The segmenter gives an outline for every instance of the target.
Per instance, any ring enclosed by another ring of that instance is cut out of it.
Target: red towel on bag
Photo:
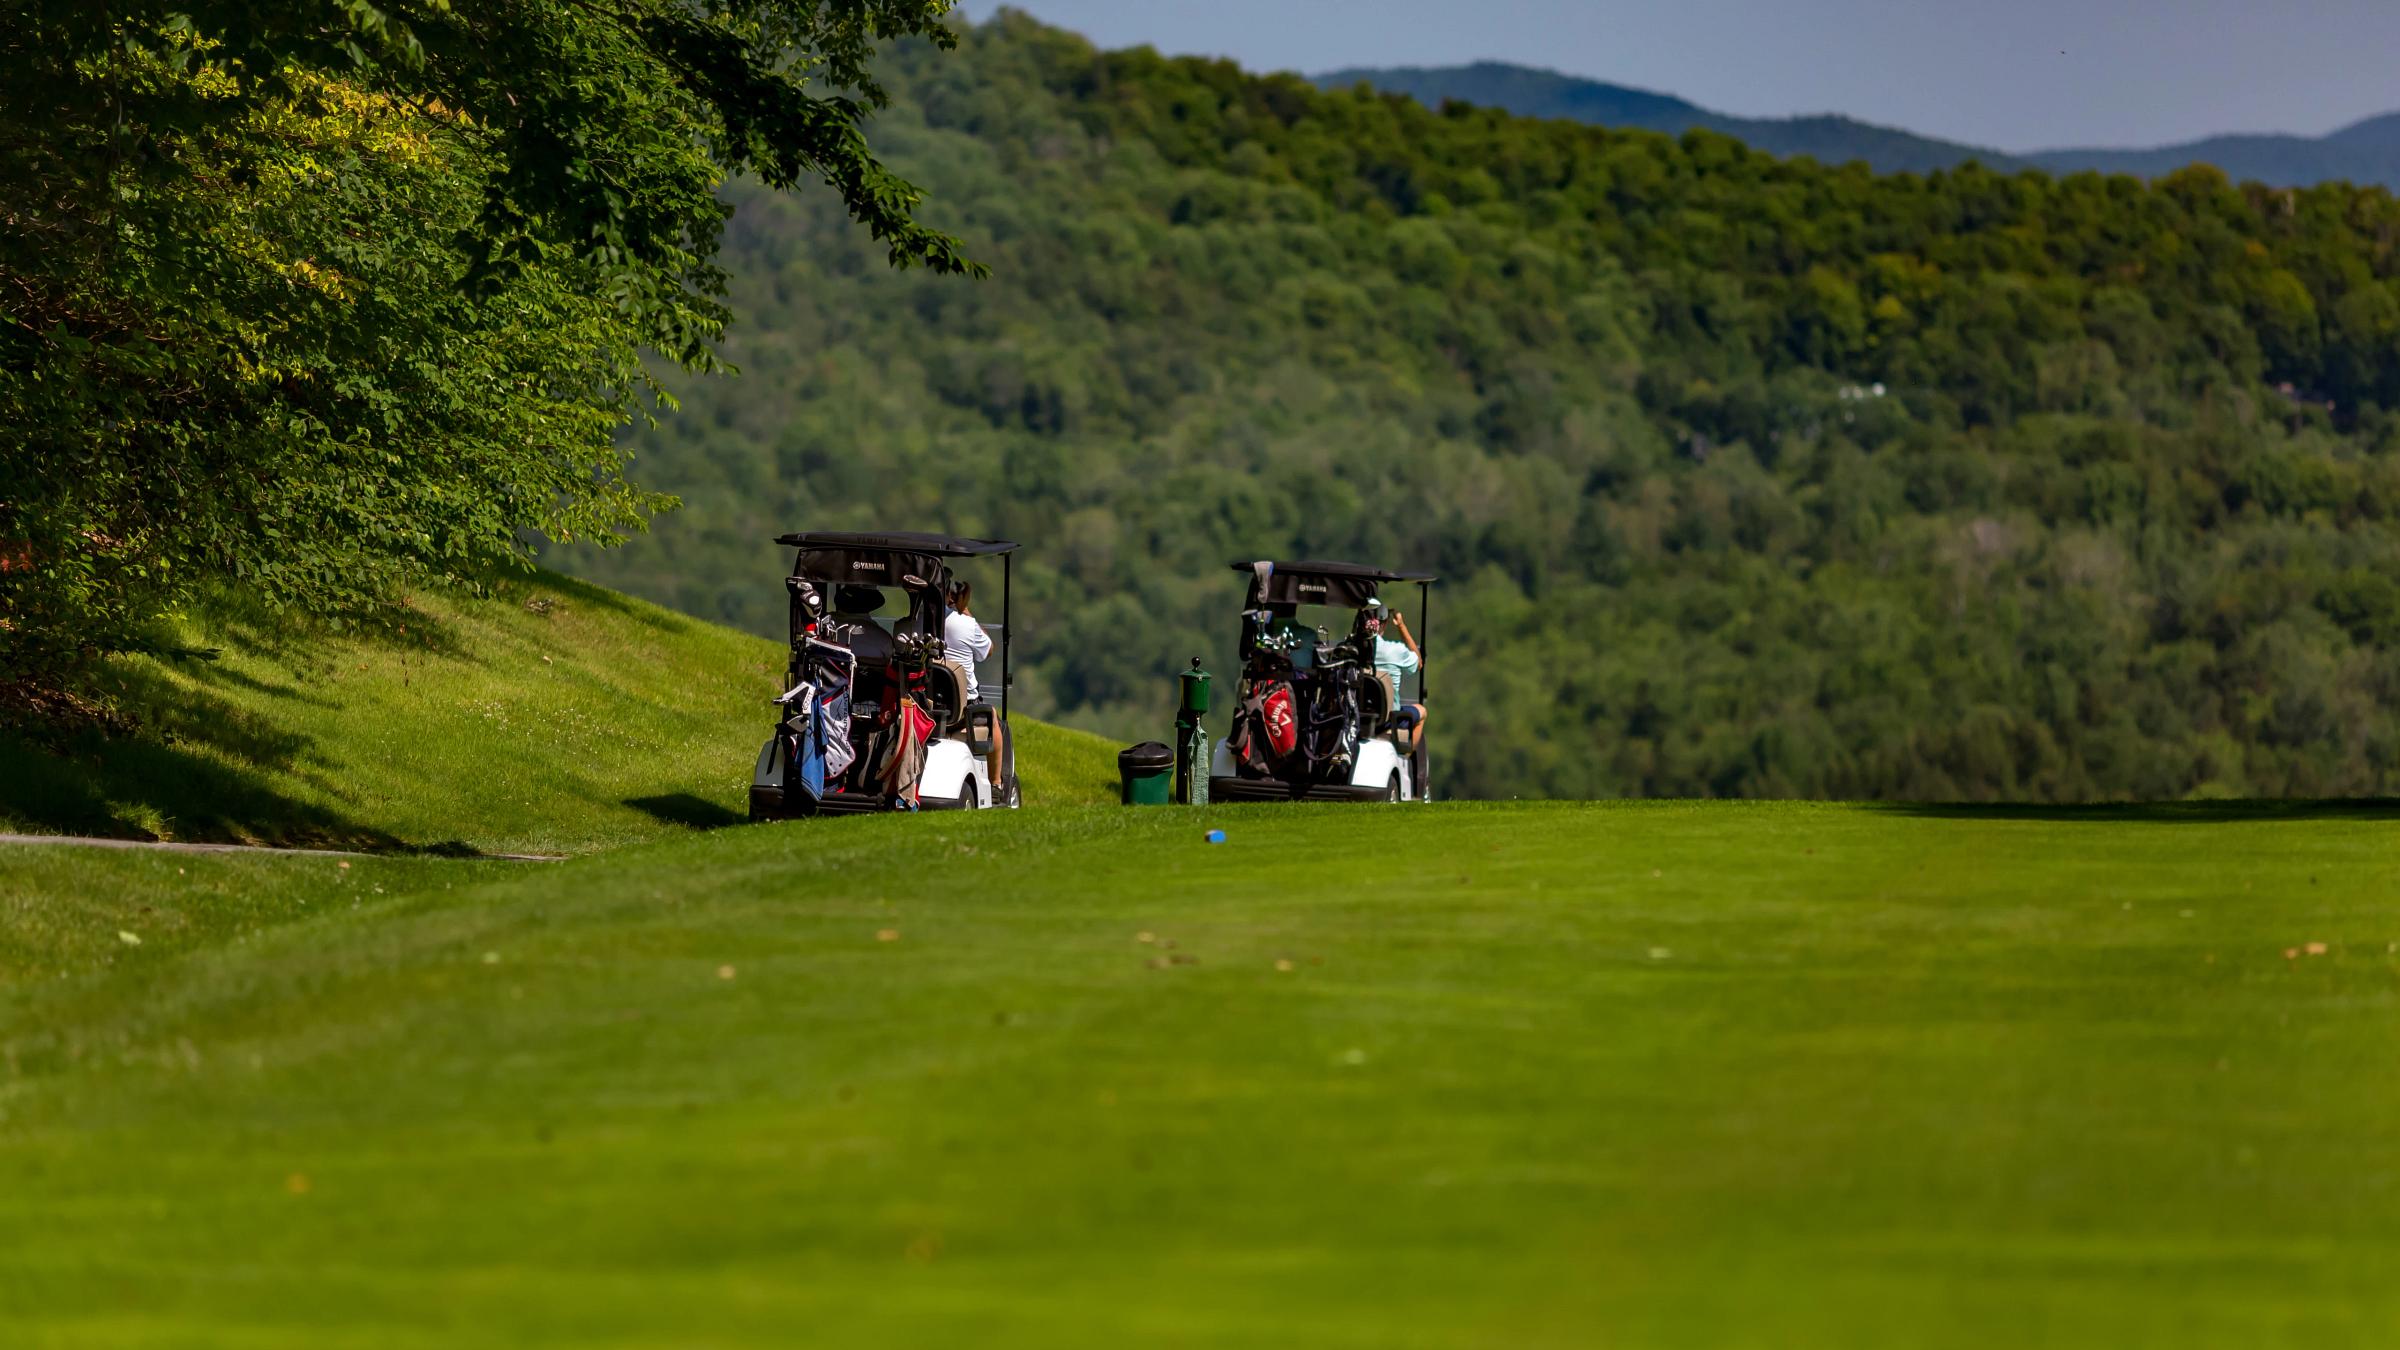
[[[934,720],[912,699],[903,698],[900,703],[900,715],[894,730],[896,741],[888,764],[886,784],[893,797],[917,802],[927,744],[935,729]]]
[[[1276,685],[1263,699],[1261,705],[1262,720],[1269,745],[1275,757],[1289,756],[1297,744],[1297,728],[1292,694],[1288,686]]]

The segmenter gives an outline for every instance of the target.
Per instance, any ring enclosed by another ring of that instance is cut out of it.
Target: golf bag
[[[1253,681],[1238,712],[1230,746],[1239,771],[1248,776],[1271,777],[1290,765],[1299,746],[1299,727],[1292,687],[1287,681]]]
[[[898,714],[893,726],[894,738],[879,780],[897,808],[912,809],[919,799],[919,790],[929,741],[935,729],[934,721],[913,698],[903,696],[900,701]]]
[[[849,712],[854,661],[849,649],[808,638],[795,663],[796,683],[779,698],[787,712],[780,731],[784,738],[786,800],[804,810],[815,806],[849,766],[853,756],[849,740]]]
[[[1305,685],[1306,707],[1302,739],[1309,776],[1319,781],[1348,781],[1355,759],[1359,710],[1357,687],[1359,671],[1346,644],[1319,646]]]
[[[822,692],[817,701],[819,722],[825,746],[825,776],[828,782],[838,781],[849,769],[855,756],[851,738],[854,657],[848,650],[819,643],[813,645],[824,648],[827,661]]]

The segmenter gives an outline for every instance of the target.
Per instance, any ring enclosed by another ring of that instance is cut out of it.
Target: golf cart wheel
[[[958,795],[957,804],[958,810],[971,811],[977,809],[977,796],[973,783],[970,781],[962,785]]]
[[[1392,804],[1400,804],[1405,800],[1401,780],[1398,774],[1394,774],[1388,781],[1385,797],[1386,802]]]

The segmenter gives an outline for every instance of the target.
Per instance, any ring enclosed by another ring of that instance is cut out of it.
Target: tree
[[[542,0],[416,0],[324,6],[297,0],[213,0],[97,6],[70,0],[17,0],[0,30],[0,373],[0,415],[12,440],[0,468],[0,680],[56,681],[96,654],[145,645],[145,624],[197,587],[231,579],[279,605],[322,611],[368,606],[405,579],[468,576],[536,530],[558,538],[615,536],[669,501],[629,485],[612,434],[653,393],[643,353],[706,371],[723,326],[719,183],[740,171],[779,191],[819,179],[899,265],[976,274],[954,239],[915,222],[920,192],[877,161],[860,124],[885,97],[867,67],[878,42],[913,35],[947,48],[946,0],[625,0],[567,7]]]

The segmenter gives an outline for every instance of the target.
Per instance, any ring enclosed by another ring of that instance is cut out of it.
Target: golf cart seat
[[[979,757],[987,756],[994,742],[998,711],[991,704],[980,699],[968,701],[964,692],[968,685],[965,669],[958,663],[947,658],[930,664],[927,673],[927,691],[941,735],[962,737],[972,753]]]
[[[1361,679],[1358,683],[1361,722],[1371,733],[1381,731],[1389,721],[1397,707],[1392,678],[1387,672],[1375,671],[1370,678]]]
[[[964,670],[956,661],[946,658],[932,662],[927,669],[927,692],[940,732],[952,735],[964,726],[969,708],[966,692],[968,681]]]
[[[895,663],[895,643],[891,633],[872,621],[871,616],[884,609],[884,597],[875,586],[845,584],[835,588],[834,610],[823,622],[824,631],[835,640],[853,649],[861,674],[880,673]]]
[[[995,729],[998,723],[998,710],[989,703],[979,700],[968,705],[960,724],[960,731],[971,754],[979,758],[988,758],[995,744]]]

